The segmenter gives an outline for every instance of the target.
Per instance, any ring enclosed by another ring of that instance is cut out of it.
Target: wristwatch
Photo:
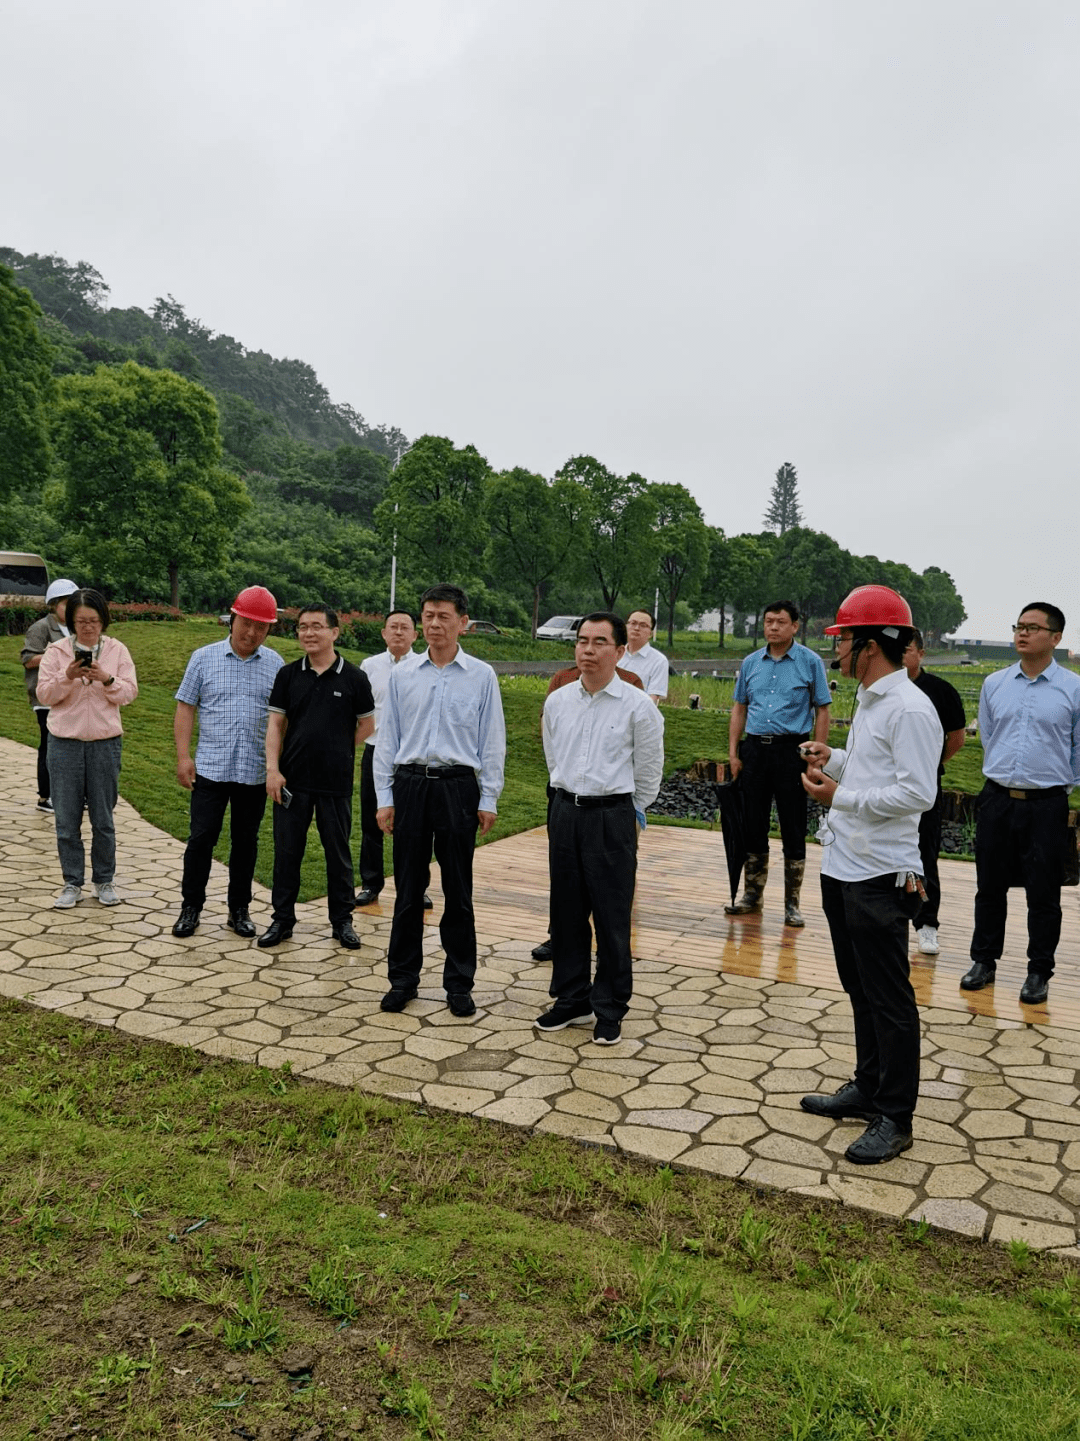
[[[107,688],[113,684],[115,680],[115,676],[110,676],[103,684],[104,687]]]

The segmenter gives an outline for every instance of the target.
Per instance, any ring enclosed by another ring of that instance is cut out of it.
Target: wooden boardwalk
[[[783,884],[778,841],[772,841],[773,858],[763,916],[738,919],[725,916],[722,906],[729,898],[721,833],[654,825],[642,837],[635,913],[634,957],[697,968],[717,973],[840,990],[828,930],[820,905],[820,847],[809,845],[802,909],[808,923],[802,932],[783,926]],[[1011,892],[1006,954],[999,966],[996,986],[974,994],[960,991],[957,983],[968,967],[975,888],[975,866],[968,862],[942,859],[941,952],[936,958],[920,956],[912,934],[912,977],[919,1005],[1023,1022],[1042,1022],[1080,1031],[1080,890],[1063,890],[1063,933],[1047,1005],[1023,1008],[1017,999],[1026,974],[1026,914],[1023,892]],[[546,935],[548,908],[546,833],[541,827],[477,853],[477,927],[485,934],[522,935],[522,922],[538,942]]]

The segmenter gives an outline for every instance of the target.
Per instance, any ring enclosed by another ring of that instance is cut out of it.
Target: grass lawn
[[[0,1143],[5,1181],[0,1199],[0,1435],[6,1437],[191,1438],[328,1441],[344,1438],[604,1438],[681,1441],[727,1435],[746,1441],[1063,1441],[1080,1436],[1076,1354],[1080,1293],[1076,1269],[1055,1258],[961,1241],[918,1227],[629,1161],[604,1151],[222,1061],[0,1001]]]

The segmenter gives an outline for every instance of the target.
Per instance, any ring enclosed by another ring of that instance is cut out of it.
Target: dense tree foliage
[[[26,485],[43,485],[49,470],[48,407],[53,397],[52,348],[37,326],[43,312],[26,289],[16,284],[13,272],[0,263],[0,497],[10,496]]]
[[[731,536],[706,525],[693,495],[675,480],[617,474],[595,456],[572,456],[550,480],[519,466],[494,475],[476,447],[425,434],[411,446],[394,426],[370,426],[351,406],[333,402],[310,365],[252,349],[194,319],[174,296],[159,297],[150,309],[109,307],[107,282],[89,263],[0,249],[0,400],[0,526],[8,546],[40,550],[52,566],[121,599],[176,599],[188,609],[223,608],[246,583],[266,583],[286,606],[317,597],[344,608],[380,612],[390,601],[391,556],[397,553],[397,603],[412,605],[432,580],[453,579],[469,589],[473,616],[533,629],[544,613],[648,605],[659,590],[668,632],[691,612],[718,610],[756,636],[764,603],[789,595],[819,631],[850,586],[870,579],[893,584],[910,599],[918,622],[933,639],[963,623],[965,609],[949,574],[934,566],[919,575],[901,563],[854,555],[803,523],[795,466],[786,462],[777,473],[762,533]]]
[[[489,538],[485,509],[485,495],[490,472],[487,462],[472,445],[457,448],[446,437],[422,436],[403,457],[392,474],[383,499],[374,513],[378,531],[388,549],[396,544],[402,565],[421,590],[432,584],[454,580],[459,582],[481,577]]]
[[[574,505],[579,519],[579,540],[570,562],[585,572],[602,594],[604,610],[614,611],[621,596],[654,586],[656,552],[654,530],[657,508],[644,478],[635,474],[620,478],[592,456],[580,456],[569,459],[558,473],[568,502]]]
[[[650,487],[650,494],[656,506],[655,536],[659,587],[667,614],[668,639],[669,647],[674,645],[675,610],[680,598],[694,608],[699,598],[709,559],[709,536],[699,506],[686,488],[675,484],[657,484]]]
[[[168,370],[152,371],[129,362],[117,369],[101,367],[92,374],[66,377],[61,383],[55,430],[57,454],[66,488],[65,509],[76,535],[72,554],[82,570],[115,586],[142,584],[152,593],[160,587],[153,578],[168,575],[170,604],[179,605],[179,571],[192,562],[213,566],[226,558],[236,524],[249,504],[242,482],[222,466],[216,406],[206,389]]]
[[[492,567],[497,580],[511,591],[522,582],[531,590],[531,634],[534,639],[539,620],[539,607],[544,591],[565,566],[566,557],[575,540],[577,511],[573,504],[565,505],[559,503],[568,482],[561,481],[552,486],[541,476],[520,468],[492,476],[488,486],[487,511],[493,546]]]

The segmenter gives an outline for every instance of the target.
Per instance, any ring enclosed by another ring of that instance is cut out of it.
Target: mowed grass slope
[[[1072,1441],[1080,1435],[1076,1348],[1080,1325],[1078,1271],[1062,1259],[961,1241],[918,1227],[643,1164],[567,1142],[227,1062],[0,1001],[0,1276],[0,1436],[7,1437],[190,1438],[325,1441],[361,1436],[477,1441],[543,1438],[686,1441],[725,1435],[755,1441]]]

